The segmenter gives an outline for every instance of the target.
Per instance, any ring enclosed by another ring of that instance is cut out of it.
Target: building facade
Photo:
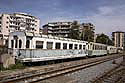
[[[121,47],[125,49],[125,32],[119,31],[115,31],[117,32],[112,32],[112,34],[114,46],[119,47]]]
[[[64,37],[69,37],[70,32],[72,24],[72,22],[53,22],[43,25],[43,34],[55,36]]]
[[[14,13],[12,14],[1,14],[0,17],[0,38],[3,38],[1,39],[6,40],[8,37],[9,33],[17,31],[24,31],[36,33],[39,33],[40,21],[39,19],[34,16],[24,13]]]

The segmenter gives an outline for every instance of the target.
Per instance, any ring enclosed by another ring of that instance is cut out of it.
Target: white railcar
[[[107,46],[108,54],[113,54],[117,53],[117,47],[113,46]]]
[[[30,33],[24,32],[12,32],[14,33],[10,33],[9,40],[9,51],[7,52],[12,53],[16,56],[16,58],[24,62],[29,62],[44,61],[51,60],[62,59],[69,58],[82,57],[87,56],[88,52],[87,54],[87,46],[88,42],[84,41],[77,40],[65,38],[54,37],[52,36],[42,35]]]

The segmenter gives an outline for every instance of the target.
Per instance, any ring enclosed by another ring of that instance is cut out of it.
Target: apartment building
[[[125,50],[125,32],[119,31],[115,31],[117,32],[112,32],[112,34],[114,46],[119,47],[123,47]]]
[[[1,41],[4,40],[6,40],[7,39],[10,32],[21,31],[31,32],[35,33],[39,33],[40,21],[39,19],[34,16],[30,15],[26,13],[14,13],[12,14],[0,14],[0,35]],[[4,43],[5,45],[5,42]]]
[[[72,22],[53,22],[43,25],[43,34],[55,36],[64,37],[69,37],[70,32],[72,24]]]

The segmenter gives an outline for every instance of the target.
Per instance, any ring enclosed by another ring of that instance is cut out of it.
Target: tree
[[[94,37],[92,36],[94,36],[92,31],[90,30],[85,30],[84,33],[84,41],[93,42],[94,41]]]
[[[80,35],[80,39],[83,40],[84,40],[83,35],[84,37],[84,32],[82,31]]]
[[[97,36],[96,41],[98,43],[106,44],[109,45],[113,45],[113,43],[111,39],[106,35],[102,33],[101,35]]]
[[[94,25],[90,23],[82,23],[83,31],[80,38],[82,39],[80,40],[88,41],[89,42],[93,42],[94,40],[94,32],[95,28],[94,30]]]
[[[80,39],[79,36],[79,25],[77,21],[74,21],[72,24],[69,36],[69,38],[76,39]]]

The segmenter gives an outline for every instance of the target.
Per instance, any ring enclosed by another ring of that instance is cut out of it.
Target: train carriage
[[[102,44],[98,43],[90,42],[88,45],[88,54],[89,52],[88,56],[97,56],[106,55],[107,53],[107,45]]]
[[[107,46],[108,54],[116,54],[117,52],[117,47],[113,46]]]
[[[77,40],[65,38],[56,37],[52,36],[42,35],[30,33],[24,32],[14,32],[10,34],[9,39],[9,51],[7,52],[12,53],[16,56],[16,58],[24,62],[29,62],[44,61],[51,60],[62,59],[69,58],[82,57],[87,56],[87,46],[88,42],[84,41]]]
[[[8,49],[9,47],[8,53],[9,53],[13,54],[16,58],[17,59],[22,61],[23,62],[35,62],[44,61],[55,60],[64,59],[73,58],[89,56],[98,56],[110,54],[119,52],[118,51],[118,49],[116,47],[98,43],[90,42],[78,40],[66,38],[57,37],[48,35],[43,35],[32,33],[20,31],[16,32],[14,32],[10,33],[9,38],[9,44]]]

